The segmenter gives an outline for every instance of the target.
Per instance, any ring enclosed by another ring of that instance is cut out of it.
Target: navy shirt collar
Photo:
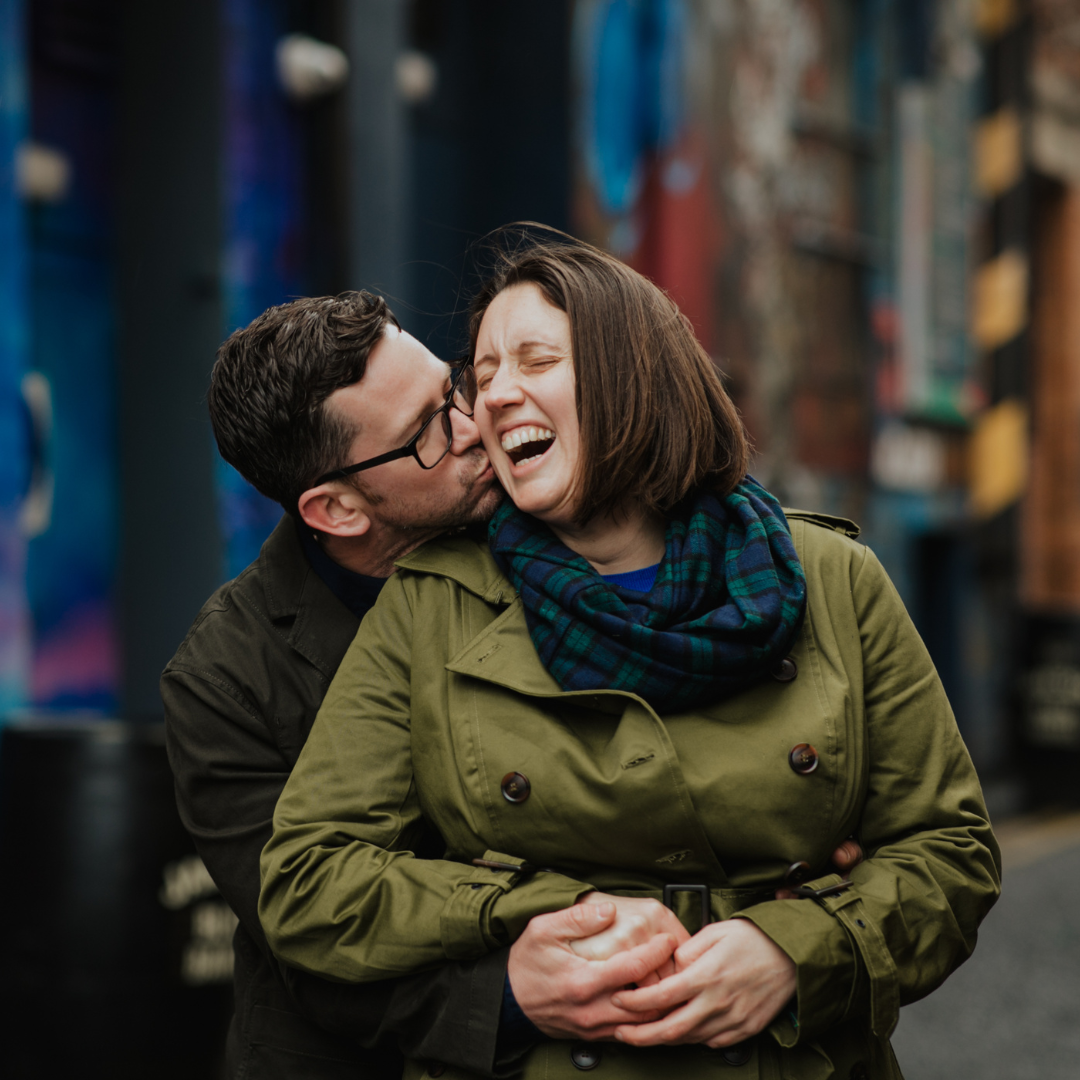
[[[358,619],[362,619],[374,604],[386,579],[360,574],[344,567],[332,559],[322,548],[309,528],[298,524],[297,529],[303,551],[314,571],[339,601],[347,607]]]

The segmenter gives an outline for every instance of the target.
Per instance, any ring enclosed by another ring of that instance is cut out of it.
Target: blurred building
[[[1026,774],[1037,798],[1073,798],[1071,776],[1080,747],[1080,654],[1077,650],[1080,431],[1073,387],[1080,356],[1072,325],[1080,306],[1075,278],[1080,239],[1073,234],[1080,82],[1080,6],[1012,0],[724,0],[627,2],[580,0],[574,7],[575,229],[613,250],[671,290],[725,370],[756,444],[757,475],[790,503],[854,517],[899,587],[939,668],[974,759],[986,777]]]
[[[465,347],[463,312],[480,263],[469,246],[510,220],[544,221],[606,247],[670,290],[727,376],[755,443],[754,473],[790,504],[855,518],[897,584],[940,670],[966,740],[986,779],[1025,779],[1030,799],[1074,799],[1080,755],[1080,4],[1075,0],[513,0],[0,0],[0,722],[25,712],[88,716],[65,743],[11,727],[0,760],[0,835],[11,862],[42,847],[26,813],[51,837],[43,907],[32,890],[4,891],[4,1007],[21,1032],[65,1009],[84,1018],[75,1058],[98,1039],[122,1047],[131,1060],[101,1075],[143,1075],[153,1053],[187,1076],[176,1047],[204,1055],[229,977],[231,917],[179,828],[153,724],[124,730],[104,719],[159,720],[158,675],[210,591],[252,560],[279,513],[217,458],[203,402],[216,346],[232,330],[289,297],[364,287],[383,290],[404,326],[447,359]],[[149,1021],[191,1009],[168,1033]]]
[[[543,220],[609,248],[671,291],[727,374],[756,444],[755,473],[790,503],[854,517],[892,574],[935,657],[978,765],[989,775],[1080,754],[1080,327],[1080,11],[1071,0],[280,0],[195,0],[180,6],[117,0],[0,0],[0,709],[100,710],[135,718],[157,714],[156,677],[206,595],[254,556],[278,513],[216,458],[202,400],[217,343],[266,307],[295,295],[370,286],[385,291],[404,325],[447,358],[458,353],[472,271],[465,248],[489,230],[512,219]]]

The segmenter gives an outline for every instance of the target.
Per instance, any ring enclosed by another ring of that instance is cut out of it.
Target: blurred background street
[[[1072,813],[1080,794],[1080,0],[184,0],[0,0],[0,860],[36,887],[0,890],[0,1005],[24,1037],[0,1044],[4,1075],[209,1076],[229,1009],[232,918],[176,821],[161,738],[158,676],[208,595],[252,560],[281,513],[217,457],[203,401],[216,348],[230,331],[290,297],[368,287],[384,293],[404,327],[447,360],[462,355],[465,311],[489,230],[518,219],[546,222],[610,250],[669,290],[724,373],[755,442],[754,474],[790,505],[852,517],[897,584],[941,674],[1008,850],[1006,892],[972,961],[936,995],[903,1011],[896,1047],[910,1078],[1074,1077],[1080,1067],[1080,839]],[[59,1044],[36,1029],[44,1010],[70,1012],[83,1026]]]
[[[923,1001],[903,1009],[893,1044],[904,1073],[913,1080],[946,1080],[958,1077],[977,1077],[981,1080],[1041,1080],[1074,1076],[1080,1055],[1080,1034],[1076,1022],[1076,1003],[1080,998],[1080,911],[1075,899],[1080,885],[1080,814],[1018,819],[999,828],[1005,868],[1003,896],[982,926],[976,953],[943,987]]]

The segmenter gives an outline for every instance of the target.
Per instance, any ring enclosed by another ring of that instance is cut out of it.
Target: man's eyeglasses
[[[453,373],[450,386],[442,405],[426,418],[418,431],[403,447],[346,467],[329,472],[319,477],[313,486],[317,486],[331,480],[342,479],[361,471],[412,455],[423,469],[432,469],[443,459],[450,449],[453,439],[452,422],[449,413],[452,407],[472,418],[477,394],[476,376],[470,361],[464,359]]]

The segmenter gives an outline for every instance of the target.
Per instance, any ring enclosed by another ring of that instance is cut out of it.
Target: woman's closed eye
[[[557,356],[550,356],[548,357],[539,357],[525,361],[521,364],[521,368],[527,372],[539,371],[543,371],[560,362],[564,358]]]

